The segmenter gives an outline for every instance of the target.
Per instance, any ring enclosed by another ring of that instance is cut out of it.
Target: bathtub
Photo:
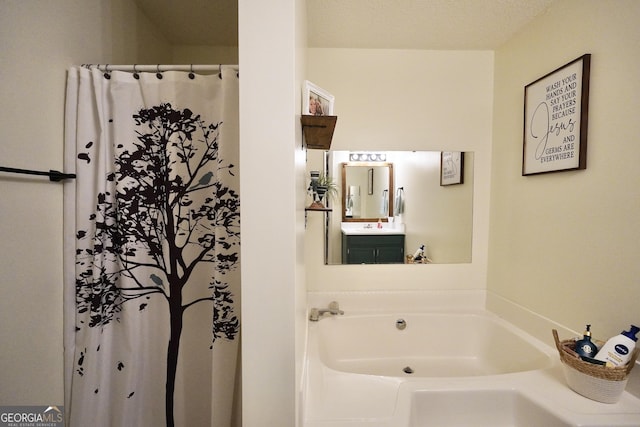
[[[591,426],[640,426],[640,400],[626,393],[618,404],[608,405],[591,401],[570,390],[566,384],[556,350],[486,310],[476,308],[437,310],[433,309],[421,310],[409,302],[407,310],[400,309],[402,298],[389,310],[389,296],[385,295],[386,308],[370,307],[363,309],[354,306],[360,296],[353,297],[354,302],[340,305],[345,315],[323,317],[318,321],[309,321],[302,398],[301,425],[305,427],[414,427],[462,425],[469,426],[531,426],[532,420],[540,420],[537,424],[552,427]],[[486,420],[478,423],[458,422],[447,411],[460,411],[461,404],[468,419]],[[309,307],[325,307],[328,301],[312,301]],[[453,424],[442,423],[449,418]]]
[[[368,375],[396,377],[458,377],[496,375],[548,368],[553,361],[549,351],[525,338],[509,324],[494,316],[480,312],[476,313],[435,313],[340,316],[322,319],[315,325],[320,359],[324,365],[337,371]]]

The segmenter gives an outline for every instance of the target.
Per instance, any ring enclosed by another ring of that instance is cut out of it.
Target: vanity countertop
[[[341,232],[347,235],[405,235],[405,224],[399,224],[383,222],[382,224],[382,228],[378,228],[376,222],[343,222],[341,225]]]

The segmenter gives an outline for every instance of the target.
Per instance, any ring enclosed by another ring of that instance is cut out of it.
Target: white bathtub
[[[494,375],[543,369],[552,365],[552,355],[538,344],[527,340],[509,324],[494,316],[483,313],[434,313],[404,314],[400,313],[345,316],[324,318],[314,326],[317,330],[317,338],[319,356],[324,365],[334,370],[359,374],[399,377],[458,377]],[[404,329],[397,328],[397,322],[405,325]]]
[[[303,393],[302,426],[307,427],[415,427],[460,425],[447,411],[459,411],[462,404],[467,415],[462,426],[530,426],[530,420],[542,420],[538,425],[558,427],[577,426],[640,426],[640,400],[626,393],[618,404],[607,405],[591,401],[570,390],[566,384],[555,349],[532,337],[509,323],[487,311],[471,307],[441,311],[432,308],[421,312],[411,300],[406,311],[399,308],[405,295],[394,299],[385,294],[379,307],[359,307],[358,300],[372,296],[346,294],[337,296],[346,315],[322,317],[318,322],[309,321]],[[311,307],[325,307],[328,301],[311,301]],[[404,330],[397,329],[396,322],[401,319],[407,324]],[[469,424],[468,419],[486,420]],[[442,424],[443,420],[450,420],[451,424]]]

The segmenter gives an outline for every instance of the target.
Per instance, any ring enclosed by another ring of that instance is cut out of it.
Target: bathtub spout
[[[309,321],[317,321],[323,316],[327,313],[333,315],[343,315],[345,312],[339,309],[339,305],[337,301],[332,301],[329,305],[327,309],[323,309],[313,308],[310,310]]]

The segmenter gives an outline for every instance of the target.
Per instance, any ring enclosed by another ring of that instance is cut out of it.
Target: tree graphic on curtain
[[[179,349],[185,311],[196,304],[203,302],[213,302],[212,343],[221,338],[233,340],[239,329],[239,322],[233,311],[233,298],[227,283],[222,280],[225,272],[235,267],[238,262],[239,228],[239,194],[221,182],[219,177],[226,173],[233,175],[234,164],[226,164],[219,156],[218,140],[220,123],[208,124],[188,109],[176,110],[168,103],[141,110],[132,116],[136,126],[137,140],[133,142],[133,148],[126,148],[121,144],[116,148],[121,151],[115,160],[115,170],[106,177],[115,189],[99,193],[95,212],[90,218],[91,229],[78,231],[76,297],[78,313],[89,313],[89,328],[104,327],[119,317],[124,305],[138,301],[138,311],[144,311],[154,294],[163,297],[168,304],[170,323],[170,336],[167,348],[166,385],[166,426],[174,426],[174,396]],[[209,265],[211,273],[205,297],[186,301],[182,293],[196,268]],[[91,162],[89,153],[80,153],[78,158]]]

